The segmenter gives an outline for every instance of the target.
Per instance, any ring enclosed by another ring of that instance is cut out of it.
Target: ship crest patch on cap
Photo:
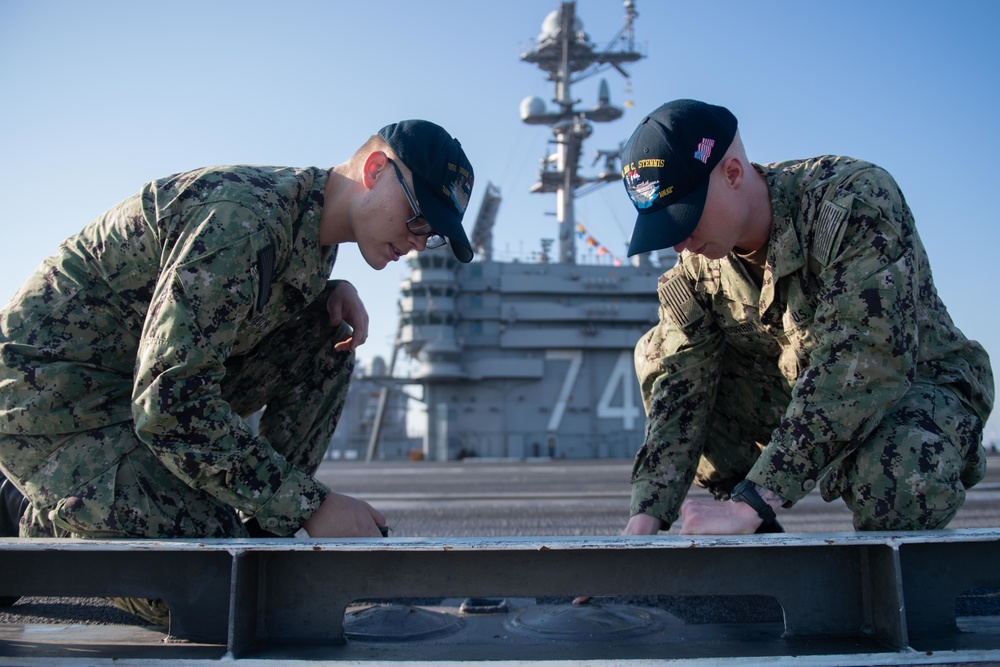
[[[650,207],[657,197],[659,180],[645,181],[640,178],[637,172],[631,172],[629,176],[626,188],[629,196],[637,208],[644,209]]]
[[[637,208],[644,209],[651,207],[658,198],[666,196],[673,192],[673,186],[663,189],[659,188],[661,181],[657,179],[644,180],[640,173],[639,168],[632,168],[623,174],[624,183],[628,195]],[[639,167],[663,167],[663,160],[642,160]],[[643,162],[649,163],[643,166]]]
[[[463,214],[469,206],[469,199],[472,194],[472,183],[468,173],[464,169],[460,169],[449,162],[448,167],[451,171],[457,171],[458,175],[447,187],[443,189],[445,196],[449,198]]]

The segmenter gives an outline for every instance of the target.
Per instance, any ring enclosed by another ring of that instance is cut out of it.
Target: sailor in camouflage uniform
[[[635,359],[647,416],[645,440],[633,464],[631,515],[625,534],[653,534],[681,518],[683,533],[733,534],[780,529],[773,510],[790,507],[817,486],[827,502],[841,497],[853,513],[857,530],[939,529],[947,525],[986,469],[981,432],[993,405],[994,387],[988,356],[979,344],[966,338],[953,323],[934,286],[928,259],[901,191],[887,171],[857,159],[833,156],[763,165],[748,162],[733,115],[724,108],[688,99],[663,104],[640,123],[623,151],[623,183],[639,213],[629,255],[674,246],[680,258],[659,280],[660,322],[637,343]],[[743,501],[684,500],[692,481],[711,490],[717,499]]]
[[[434,123],[411,119],[384,127],[346,162],[332,169],[241,166],[206,168],[153,181],[62,244],[57,254],[44,262],[0,314],[0,468],[5,476],[3,514],[20,513],[18,490],[31,503],[19,518],[21,536],[161,538],[198,537],[289,536],[304,528],[311,536],[379,536],[386,519],[365,502],[335,493],[313,478],[341,413],[354,363],[354,351],[368,335],[368,315],[352,284],[329,279],[339,243],[355,242],[367,263],[378,271],[408,252],[450,243],[459,261],[470,262],[473,252],[461,223],[473,187],[473,170],[459,142]],[[244,419],[266,405],[256,434]]]

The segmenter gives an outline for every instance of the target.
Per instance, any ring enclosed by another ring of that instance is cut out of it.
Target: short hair
[[[375,151],[382,151],[386,153],[391,157],[398,159],[386,141],[380,135],[376,134],[370,137],[362,146],[358,148],[352,157],[349,162],[354,166],[362,164],[369,154]]]

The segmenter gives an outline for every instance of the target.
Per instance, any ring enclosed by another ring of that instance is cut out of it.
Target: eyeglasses
[[[445,237],[435,231],[423,216],[420,210],[415,198],[407,185],[399,168],[391,158],[387,158],[393,169],[414,214],[406,223],[408,230],[416,236],[426,236],[426,248],[431,249],[443,246],[446,242]]]

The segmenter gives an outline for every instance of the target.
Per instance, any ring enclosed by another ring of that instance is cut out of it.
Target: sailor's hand
[[[662,527],[662,521],[657,517],[647,514],[636,514],[631,517],[621,535],[632,535],[636,536],[649,535],[654,535],[658,533]]]
[[[317,510],[302,526],[311,537],[380,537],[384,534],[382,530],[386,525],[386,518],[366,502],[343,494],[330,493]]]
[[[680,533],[690,535],[730,535],[753,534],[762,523],[761,519],[753,508],[742,502],[701,499],[689,499],[682,504],[680,512],[681,524]]]
[[[643,535],[656,535],[662,527],[662,521],[657,517],[646,514],[636,514],[631,517],[622,532],[622,535],[642,536]],[[573,599],[572,604],[579,605],[588,603],[591,598],[588,596],[581,596]]]
[[[335,349],[342,352],[352,352],[367,340],[369,328],[369,317],[366,309],[356,289],[348,282],[340,281],[330,293],[327,300],[327,307],[330,325],[334,327],[340,326],[342,322],[346,322],[353,330],[352,336],[335,344]]]

